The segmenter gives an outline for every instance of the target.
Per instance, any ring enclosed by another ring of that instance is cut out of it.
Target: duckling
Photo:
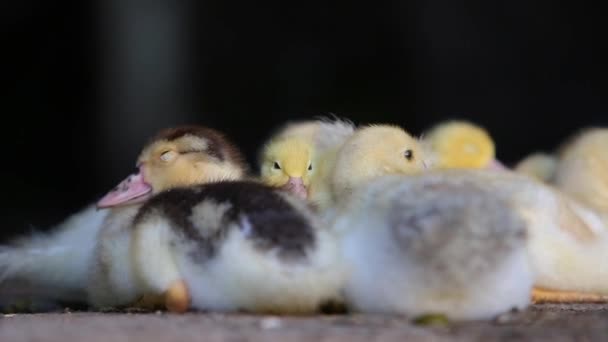
[[[303,199],[307,199],[308,195],[308,189],[315,170],[313,163],[314,157],[314,146],[309,142],[300,138],[290,137],[271,140],[265,147],[261,155],[261,178],[264,183],[268,185],[284,189]]]
[[[500,170],[506,168],[495,158],[495,145],[489,133],[482,127],[467,121],[454,120],[439,124],[430,129],[425,135],[424,139],[436,153],[436,166],[439,168],[487,168]]]
[[[557,167],[557,161],[556,157],[548,153],[536,152],[526,157],[517,163],[513,171],[530,176],[542,182],[552,183]]]
[[[137,161],[139,172],[128,177],[98,202],[99,208],[112,208],[99,233],[93,255],[92,269],[88,277],[87,294],[88,303],[97,308],[132,304],[143,294],[139,291],[134,270],[130,262],[131,254],[132,224],[142,205],[156,194],[173,188],[211,182],[242,179],[248,170],[241,154],[232,142],[222,134],[212,129],[195,126],[185,126],[163,130],[152,139],[143,150]]]
[[[509,171],[505,172],[490,172],[483,170],[446,170],[434,177],[441,178],[444,183],[452,182],[483,188],[506,201],[519,213],[526,223],[529,238],[527,246],[531,264],[535,276],[533,298],[534,302],[557,301],[595,301],[608,299],[608,267],[604,267],[608,261],[608,230],[605,223],[597,213],[553,187],[526,176]]]
[[[514,308],[524,309],[529,303],[533,279],[526,251],[526,237],[524,221],[507,203],[481,187],[463,185],[446,178],[428,175],[392,176],[379,177],[359,188],[342,204],[332,226],[341,236],[341,249],[348,264],[348,276],[345,289],[346,304],[360,312],[403,314],[414,317],[433,314],[442,314],[453,320],[488,319]]]
[[[310,190],[310,199],[318,207],[322,209],[330,207],[342,198],[346,196],[358,186],[376,177],[389,174],[416,174],[430,167],[431,158],[418,139],[413,137],[400,127],[389,125],[372,125],[360,128],[340,146],[329,151],[324,154],[317,166],[317,173],[312,182]]]
[[[224,312],[238,311],[279,314],[312,314],[326,301],[339,300],[344,278],[335,239],[309,210],[305,202],[289,194],[258,183],[243,181],[206,184],[194,187],[174,189],[158,195],[144,205],[135,218],[132,248],[133,263],[141,286],[148,292],[163,296],[170,311],[183,312],[191,308]]]
[[[604,222],[608,225],[608,128],[595,127],[582,130],[562,146],[559,151],[554,180],[555,186],[593,210],[603,218]]]

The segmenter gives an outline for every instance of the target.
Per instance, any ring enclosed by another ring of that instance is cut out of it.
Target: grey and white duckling
[[[132,224],[142,205],[155,195],[169,189],[211,182],[240,179],[244,177],[247,171],[243,156],[231,141],[218,131],[209,128],[197,126],[184,126],[163,130],[151,139],[137,159],[138,173],[128,177],[98,202],[99,208],[111,208],[96,238],[96,243],[93,249],[89,272],[86,283],[87,303],[97,308],[131,305],[144,295],[138,287],[131,259]]]
[[[441,178],[426,175],[414,176],[400,176],[393,175],[378,178],[359,188],[341,205],[334,219],[334,227],[341,237],[341,248],[348,266],[348,275],[345,291],[347,305],[360,312],[404,314],[413,317],[436,314],[444,315],[453,320],[490,319],[513,308],[523,309],[529,304],[533,280],[526,249],[526,228],[523,220],[506,202],[480,187],[460,184]]]
[[[181,313],[191,308],[223,312],[242,311],[253,313],[296,314],[316,313],[325,302],[340,300],[340,290],[344,279],[338,250],[333,235],[323,227],[304,202],[283,191],[253,182],[222,182],[172,190],[159,194],[144,205],[135,218],[132,248],[133,265],[138,273],[138,280],[147,293],[163,296],[168,310]]]

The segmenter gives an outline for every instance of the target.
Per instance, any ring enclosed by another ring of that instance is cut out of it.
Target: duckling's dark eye
[[[308,169],[310,172],[312,169],[312,164],[309,164]]]
[[[279,166],[278,162],[274,162],[274,169],[278,169],[277,170],[281,169],[280,164]]]
[[[405,158],[409,161],[411,161],[413,159],[414,155],[413,156],[413,151],[408,149],[404,153]]]

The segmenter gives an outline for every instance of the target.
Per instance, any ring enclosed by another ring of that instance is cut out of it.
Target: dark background
[[[159,128],[182,123],[200,123],[224,130],[244,148],[253,163],[256,149],[272,129],[286,120],[336,112],[358,123],[389,122],[400,124],[415,135],[444,118],[466,118],[485,126],[497,140],[499,158],[510,165],[533,150],[550,150],[580,127],[608,124],[606,93],[604,18],[598,8],[589,7],[583,2],[532,1],[458,2],[447,0],[413,0],[397,2],[307,1],[281,2],[214,0],[120,0],[59,2],[27,0],[2,4],[2,78],[5,85],[0,104],[2,114],[2,237],[34,227],[48,227],[97,198],[133,169],[134,161],[143,142]]]

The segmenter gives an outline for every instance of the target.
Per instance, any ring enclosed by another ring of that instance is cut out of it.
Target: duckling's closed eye
[[[414,154],[412,150],[410,149],[409,149],[404,152],[404,156],[408,161],[412,161],[414,158]]]
[[[169,162],[173,160],[177,155],[176,151],[168,150],[161,153],[159,158],[164,162]]]

